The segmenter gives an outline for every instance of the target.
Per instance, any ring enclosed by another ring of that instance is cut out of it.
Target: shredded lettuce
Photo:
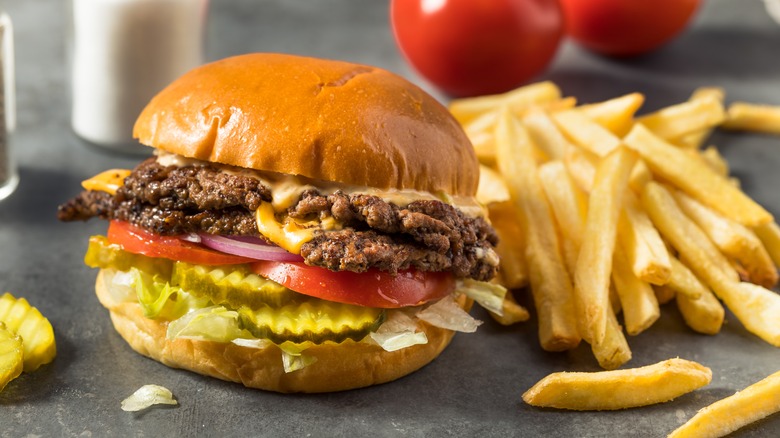
[[[304,368],[316,362],[317,358],[312,356],[303,354],[303,351],[309,346],[307,343],[299,344],[289,342],[285,342],[278,346],[282,352],[282,359],[285,373],[290,373]]]
[[[388,313],[387,319],[379,328],[376,332],[373,332],[369,335],[372,340],[386,351],[390,352],[420,344],[425,344],[428,342],[427,337],[424,332],[418,331],[418,323],[402,311],[394,311]]]
[[[487,310],[503,317],[503,302],[508,289],[500,285],[471,279],[466,279],[457,282],[456,293],[462,293],[475,301],[481,306]]]
[[[437,327],[461,332],[472,333],[476,331],[478,326],[482,324],[482,322],[473,318],[456,303],[452,296],[444,298],[420,311],[416,314],[417,318]]]
[[[174,320],[195,309],[201,309],[212,304],[208,298],[198,298],[170,284],[167,280],[158,275],[151,275],[134,268],[129,271],[133,277],[133,281],[138,301],[141,306],[145,316],[151,319],[161,318],[170,320]]]
[[[133,286],[135,277],[132,272],[124,272],[111,269],[104,269],[103,274],[103,278],[105,289],[112,301],[116,304],[135,301],[137,297]]]
[[[251,336],[244,330],[239,327],[237,312],[229,310],[221,306],[212,306],[192,311],[169,323],[166,336],[170,340],[181,338],[204,340],[219,342],[230,342],[236,339]]]
[[[137,412],[158,404],[173,405],[179,404],[173,397],[172,392],[166,388],[158,385],[147,384],[143,386],[121,402],[121,406],[122,410],[130,412]]]

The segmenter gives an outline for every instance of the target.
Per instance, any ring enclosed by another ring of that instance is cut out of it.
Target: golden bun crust
[[[298,175],[315,179],[383,189],[394,188],[472,196],[476,193],[478,174],[477,161],[469,140],[447,109],[418,87],[396,75],[378,68],[344,62],[280,54],[258,53],[227,58],[192,70],[175,81],[153,98],[140,115],[134,127],[134,135],[143,144],[187,157],[259,170]]]
[[[96,281],[96,293],[101,303],[109,310],[114,327],[135,351],[171,367],[184,369],[224,380],[237,382],[249,387],[285,393],[300,392],[312,393],[340,391],[389,382],[416,371],[436,358],[450,342],[454,332],[420,323],[428,338],[428,344],[414,346],[393,352],[388,352],[375,345],[350,341],[342,344],[328,344],[311,347],[305,353],[318,359],[315,363],[293,373],[285,373],[282,362],[281,350],[274,345],[261,349],[239,346],[235,344],[185,339],[168,340],[166,336],[167,322],[154,320],[144,317],[140,304],[129,302],[117,303],[112,300],[105,286],[102,269]],[[464,297],[459,303],[466,308],[471,305]]]

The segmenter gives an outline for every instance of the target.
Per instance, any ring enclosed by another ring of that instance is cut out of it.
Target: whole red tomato
[[[529,80],[544,70],[556,53],[563,31],[562,13],[557,0],[391,0],[391,22],[395,38],[404,56],[419,73],[442,90],[454,96],[469,96],[504,92]]]
[[[630,56],[649,52],[668,42],[683,30],[699,6],[701,0],[560,0],[565,16],[567,33],[575,40],[586,48],[602,54],[613,56]]]

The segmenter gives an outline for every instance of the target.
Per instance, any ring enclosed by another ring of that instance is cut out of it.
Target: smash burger
[[[479,323],[466,313],[473,300],[500,308],[503,290],[487,283],[497,271],[496,236],[475,199],[479,167],[468,139],[446,109],[416,86],[384,70],[363,65],[277,54],[251,54],[221,60],[186,73],[151,100],[134,125],[134,137],[155,149],[154,155],[131,170],[110,170],[82,182],[86,190],[59,208],[58,217],[65,222],[99,217],[109,221],[107,236],[92,236],[84,261],[100,270],[95,286],[99,300],[110,312],[114,327],[136,351],[168,365],[258,388],[284,392],[318,392],[342,390],[391,381],[416,370],[433,360],[448,344],[454,331],[474,331]]]

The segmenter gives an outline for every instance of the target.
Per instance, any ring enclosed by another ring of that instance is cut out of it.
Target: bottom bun
[[[143,313],[140,304],[132,302],[117,303],[112,300],[103,280],[103,270],[101,270],[96,281],[96,293],[101,303],[109,310],[114,327],[135,351],[171,367],[183,369],[229,381],[239,382],[248,387],[286,393],[295,392],[317,393],[338,391],[369,386],[394,380],[416,371],[436,358],[448,345],[453,335],[452,331],[428,325],[421,321],[420,325],[429,340],[427,344],[417,345],[389,353],[376,345],[361,342],[347,341],[340,344],[329,344],[317,345],[306,349],[305,354],[318,359],[314,363],[300,370],[286,373],[283,366],[281,351],[276,345],[260,348],[252,348],[229,343],[185,339],[167,340],[166,335],[168,322],[146,318]],[[462,296],[457,302],[468,311],[471,302]]]

